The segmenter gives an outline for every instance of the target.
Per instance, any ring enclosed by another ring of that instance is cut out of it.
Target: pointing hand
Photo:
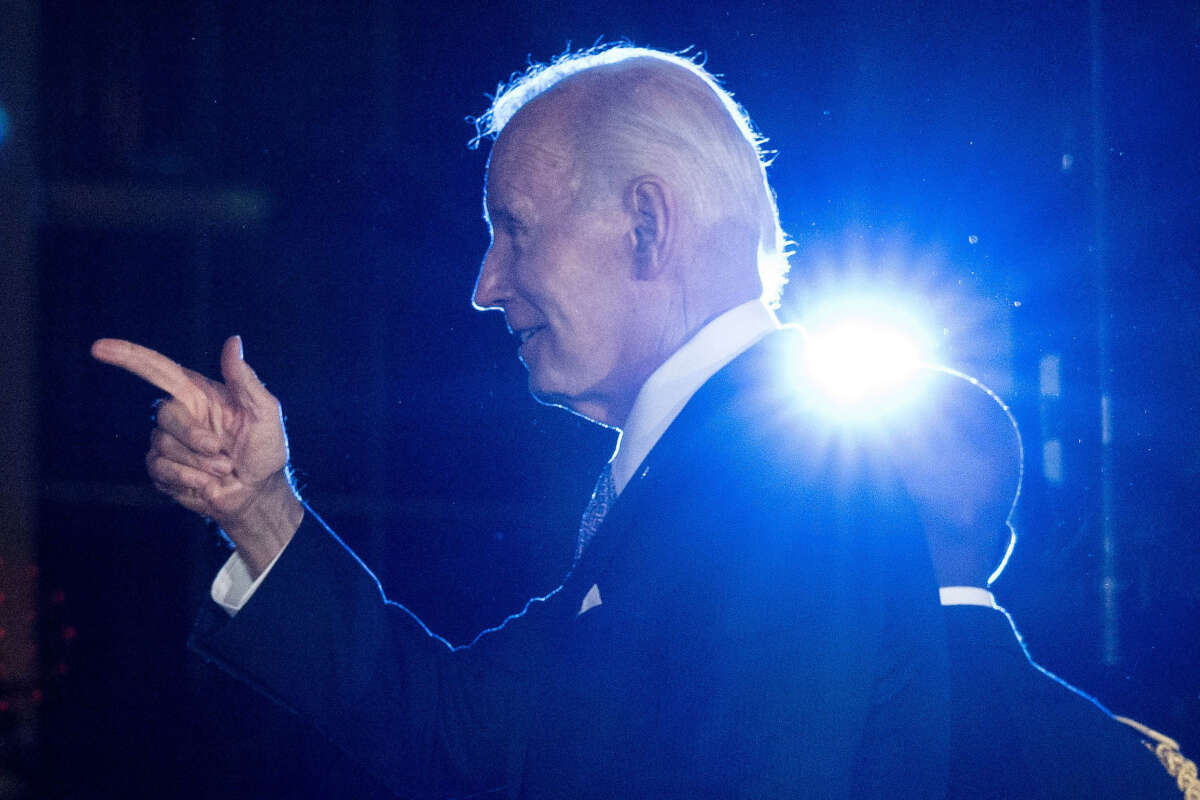
[[[304,512],[287,475],[288,450],[279,403],[243,359],[240,336],[227,339],[221,354],[222,383],[207,378],[148,348],[120,339],[99,339],[90,350],[97,360],[128,370],[170,395],[159,408],[145,463],[154,485],[184,507],[214,519],[230,537],[255,575],[270,562],[293,534]]]

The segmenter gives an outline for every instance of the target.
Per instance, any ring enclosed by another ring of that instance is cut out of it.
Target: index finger
[[[166,392],[184,404],[193,414],[198,413],[197,389],[182,366],[158,352],[126,340],[104,338],[95,341],[91,348],[92,356],[102,362],[124,369]]]

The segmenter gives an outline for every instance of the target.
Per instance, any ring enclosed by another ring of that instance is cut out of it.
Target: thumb
[[[254,371],[244,360],[242,340],[240,336],[236,335],[228,338],[224,344],[221,355],[221,370],[223,379],[227,387],[241,405],[253,409],[261,409],[266,404],[273,403],[273,398],[259,379]]]

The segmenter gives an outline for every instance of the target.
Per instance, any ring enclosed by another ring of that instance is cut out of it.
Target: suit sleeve
[[[455,648],[429,631],[411,611],[386,599],[377,580],[311,510],[268,579],[232,620],[213,603],[204,610],[188,644],[199,654],[312,723],[335,744],[365,765],[373,775],[401,796],[420,797],[487,790],[502,785],[527,721],[529,681],[544,645],[542,636],[550,602],[538,598],[498,629],[481,634],[469,647]]]

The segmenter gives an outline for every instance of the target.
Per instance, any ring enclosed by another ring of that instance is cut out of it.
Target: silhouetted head
[[[974,379],[954,371],[931,368],[928,375],[928,391],[922,412],[905,424],[894,440],[903,481],[918,507],[927,535],[939,585],[985,586],[998,575],[1016,538],[1010,522],[1020,490],[1023,468],[1023,452],[1019,430],[1010,411],[995,393]]]

